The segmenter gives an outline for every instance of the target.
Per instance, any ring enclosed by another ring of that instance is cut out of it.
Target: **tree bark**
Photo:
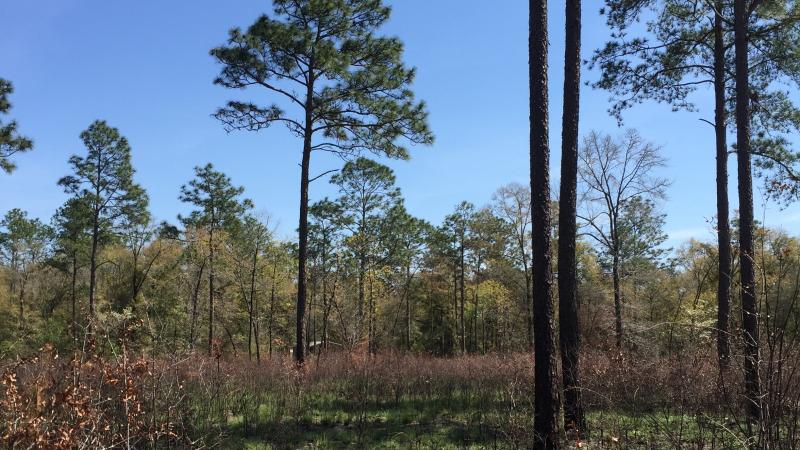
[[[460,258],[459,262],[460,266],[460,306],[459,317],[460,325],[459,325],[461,333],[460,338],[460,348],[463,355],[466,351],[466,333],[464,311],[465,313],[465,256],[464,237],[462,234],[460,249]]]
[[[749,80],[748,35],[748,2],[744,0],[735,0],[734,7],[736,106],[738,181],[738,187],[740,218],[740,271],[741,281],[742,327],[745,354],[744,365],[745,393],[747,400],[747,412],[751,423],[761,425],[761,392],[759,374],[759,350],[758,317],[755,289],[754,250],[754,226],[750,134]]]
[[[73,252],[72,259],[71,291],[71,301],[72,329],[73,339],[77,340],[77,328],[76,295],[77,273],[78,268],[77,265],[77,256],[75,252]]]
[[[248,356],[251,357],[252,345],[252,339],[256,332],[254,316],[255,314],[255,286],[257,266],[257,260],[259,248],[258,243],[257,243],[253,254],[251,271],[250,288],[250,293],[248,313],[249,319],[248,344]]]
[[[614,301],[615,321],[615,335],[617,348],[622,349],[624,338],[624,333],[622,313],[622,301],[620,281],[619,266],[618,246],[614,243],[615,249],[613,250],[612,261],[612,277]]]
[[[530,12],[529,22],[530,142],[530,162],[532,205],[533,294],[534,316],[533,322],[535,371],[534,449],[560,449],[560,401],[558,388],[556,343],[553,320],[554,312],[552,285],[550,225],[551,225],[549,170],[547,56],[548,52],[547,13],[547,0],[529,0]]]
[[[214,307],[214,283],[215,279],[214,268],[214,252],[213,231],[213,227],[209,231],[209,305],[208,328],[208,351],[210,356],[213,356],[213,343]]]
[[[310,93],[307,100],[306,115],[306,128],[301,169],[299,233],[298,278],[296,329],[296,343],[294,357],[297,364],[302,365],[305,360],[305,334],[307,277],[306,273],[307,265],[307,253],[308,231],[309,171],[311,151],[311,95],[313,91],[309,89]]]
[[[194,348],[195,339],[195,335],[197,316],[197,308],[199,293],[202,281],[202,276],[205,269],[206,262],[205,258],[204,258],[200,268],[195,286],[193,291],[192,300],[192,311],[191,316],[190,329],[189,346],[190,350]]]
[[[88,326],[91,331],[92,322],[95,314],[94,304],[96,285],[96,270],[97,266],[96,261],[96,257],[98,248],[99,234],[99,218],[98,213],[96,213],[94,219],[92,234],[92,244],[90,258],[90,272],[89,295],[89,322]]]
[[[558,258],[559,330],[564,396],[564,414],[565,424],[583,434],[586,428],[581,392],[579,351],[580,341],[577,302],[576,219],[579,118],[581,19],[581,0],[566,0],[565,40],[565,69],[562,126],[562,150],[559,207]]]
[[[726,72],[724,33],[724,19],[721,15],[723,10],[723,4],[721,0],[716,0],[715,5],[716,11],[714,25],[714,75],[715,111],[716,167],[717,212],[718,256],[718,277],[717,300],[718,304],[717,319],[717,348],[720,367],[725,367],[729,366],[730,348],[729,336],[730,308],[731,262],[731,238],[729,220],[728,178],[728,164],[725,90]]]

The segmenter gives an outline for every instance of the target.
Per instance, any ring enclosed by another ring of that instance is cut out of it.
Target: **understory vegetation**
[[[57,356],[52,348],[44,349],[38,358],[5,367],[2,440],[8,446],[18,448],[121,447],[318,448],[527,448],[533,438],[529,420],[532,414],[531,356],[521,353],[436,358],[389,353],[376,355],[339,353],[315,356],[299,371],[290,358],[276,358],[259,363],[233,359],[192,356],[170,359],[126,359],[125,346],[118,347],[121,358],[110,363],[88,351]],[[672,357],[625,357],[614,351],[586,353],[583,377],[589,429],[585,440],[572,435],[567,445],[576,448],[748,448],[751,435],[746,422],[737,419],[739,408],[735,386],[742,382],[732,372],[720,375],[712,355],[700,351]],[[787,449],[799,442],[796,404],[781,406],[780,420],[773,431]],[[797,399],[799,387],[793,382],[783,394]]]

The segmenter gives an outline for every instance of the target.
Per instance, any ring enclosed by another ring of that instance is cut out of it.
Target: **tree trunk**
[[[358,337],[360,341],[363,337],[363,326],[365,314],[364,311],[364,307],[366,302],[365,285],[366,261],[366,257],[363,250],[359,250],[358,260],[359,258],[358,277],[358,293],[357,316]],[[363,231],[363,218],[361,228]],[[359,244],[363,246],[363,243]],[[363,238],[362,234],[361,238]]]
[[[311,132],[310,128],[311,118],[311,108],[307,107],[306,112],[307,126],[304,141],[303,156],[301,166],[301,184],[299,230],[298,279],[296,327],[296,341],[294,357],[296,363],[302,365],[305,359],[305,334],[307,277],[306,273],[307,263],[308,224],[309,172],[311,149]],[[309,96],[308,102],[312,101]]]
[[[526,318],[526,341],[530,349],[533,350],[533,311],[532,282],[529,268],[526,262],[524,265],[526,290],[525,297],[526,306],[525,304]]]
[[[134,305],[138,294],[138,281],[137,272],[139,251],[135,249],[133,251],[133,267],[131,281],[131,297],[130,306]]]
[[[214,283],[215,279],[214,266],[214,252],[213,231],[212,227],[209,232],[209,304],[208,327],[208,351],[210,356],[213,356],[213,340],[214,332],[213,334],[214,318]]]
[[[76,294],[77,272],[78,269],[77,264],[77,255],[73,251],[72,260],[71,290],[71,299],[72,331],[73,337],[77,342],[77,327]]]
[[[547,54],[548,39],[547,26],[547,0],[529,0],[530,12],[529,32],[530,132],[530,165],[532,201],[531,210],[532,215],[533,285],[534,321],[533,319],[535,372],[534,449],[560,449],[560,403],[557,372],[558,366],[553,318],[554,314],[552,283],[550,230],[551,226],[549,171]]]
[[[461,239],[460,254],[460,308],[459,315],[460,325],[459,325],[461,333],[460,338],[460,348],[463,355],[466,351],[466,333],[464,311],[465,313],[465,248],[463,244],[464,239],[463,235]]]
[[[195,335],[197,316],[197,309],[199,293],[202,281],[202,275],[204,271],[206,263],[205,257],[204,258],[199,271],[197,280],[193,291],[192,300],[192,309],[190,327],[189,347],[191,351],[194,347],[195,339]]]
[[[567,426],[576,430],[583,436],[586,427],[581,394],[579,355],[580,343],[577,303],[576,218],[577,211],[576,201],[578,153],[580,76],[581,0],[566,0],[566,30],[564,94],[562,124],[562,148],[558,234],[558,278],[560,342],[564,396],[564,419]]]
[[[753,424],[761,425],[761,403],[759,369],[759,343],[757,306],[755,293],[754,246],[754,229],[750,132],[748,33],[748,2],[744,0],[735,0],[734,4],[735,28],[736,109],[738,180],[739,208],[740,212],[740,261],[742,316],[742,329],[745,351],[744,370],[748,417]]]
[[[376,315],[375,302],[373,290],[373,282],[372,277],[370,277],[369,286],[369,309],[368,332],[368,349],[370,354],[373,355],[377,353],[377,344],[375,341],[376,330],[375,327]]]
[[[614,300],[615,320],[615,329],[616,345],[618,349],[622,349],[624,338],[624,334],[622,312],[622,302],[619,269],[620,271],[617,245],[615,243],[612,258],[612,276]]]
[[[406,324],[406,328],[405,332],[406,336],[406,348],[409,352],[412,348],[411,343],[411,329],[412,325],[411,312],[411,304],[410,281],[411,283],[410,267],[406,266],[406,271]]]
[[[271,291],[270,296],[270,308],[268,328],[268,352],[270,359],[273,354],[273,339],[274,317],[275,311],[276,291],[275,287],[278,261],[276,256],[273,268],[272,281]]]
[[[724,19],[721,15],[723,10],[723,4],[721,0],[716,0],[715,5],[716,12],[714,26],[714,74],[715,108],[716,164],[717,212],[718,244],[718,280],[717,299],[718,303],[717,328],[717,348],[720,367],[725,367],[729,366],[730,348],[729,338],[731,267],[731,238],[729,222],[728,179],[727,166],[728,162],[725,90],[726,70],[725,65]]]
[[[24,301],[25,295],[26,281],[27,275],[23,275],[23,279],[20,284],[19,303],[19,328],[21,332],[24,328]]]
[[[96,267],[97,269],[96,259],[98,247],[99,235],[99,217],[97,213],[95,213],[92,235],[92,244],[90,258],[90,273],[89,296],[89,322],[88,326],[91,331],[92,322],[95,314],[94,304],[96,285]]]

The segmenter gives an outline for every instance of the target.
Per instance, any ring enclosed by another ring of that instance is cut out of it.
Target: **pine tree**
[[[180,201],[194,205],[197,208],[186,217],[179,217],[184,226],[202,229],[206,232],[208,252],[208,297],[209,301],[208,322],[208,351],[210,356],[213,352],[214,330],[214,300],[216,292],[215,283],[215,257],[218,243],[215,239],[215,235],[222,231],[230,232],[238,226],[242,216],[248,209],[252,208],[252,203],[248,200],[239,200],[245,188],[233,186],[229,177],[223,173],[215,170],[213,165],[209,163],[205,167],[195,167],[195,178],[181,188]]]
[[[133,181],[134,170],[131,164],[131,150],[127,139],[120,134],[118,129],[111,127],[104,121],[95,121],[80,136],[87,150],[85,158],[75,155],[68,160],[74,174],[62,178],[59,183],[66,191],[86,204],[90,211],[90,222],[91,249],[89,256],[89,267],[90,271],[88,303],[90,322],[95,316],[95,299],[97,288],[97,260],[103,236],[116,236],[120,222],[140,214],[148,203],[147,195],[141,187]]]
[[[586,426],[581,393],[579,352],[580,348],[577,302],[577,269],[576,250],[577,228],[577,189],[580,85],[581,0],[567,0],[565,15],[565,75],[564,80],[562,130],[562,147],[558,231],[558,285],[559,307],[559,332],[564,398],[564,418],[567,426],[583,434]]]
[[[561,448],[560,412],[561,404],[559,393],[557,351],[554,325],[553,278],[551,266],[551,207],[549,169],[548,112],[548,81],[547,77],[548,61],[547,0],[530,0],[529,43],[530,123],[530,155],[532,234],[533,329],[534,337],[535,383],[534,428],[535,438],[534,449],[554,449]]]
[[[12,121],[4,124],[0,119],[0,170],[9,173],[13,172],[16,166],[10,159],[14,154],[27,152],[32,149],[33,143],[31,140],[18,134],[16,121]],[[12,106],[9,101],[8,96],[13,93],[13,86],[10,81],[0,78],[0,116],[8,113]]]
[[[379,37],[374,34],[390,17],[390,9],[379,0],[275,0],[273,4],[275,18],[262,16],[244,32],[238,28],[231,30],[228,44],[211,50],[211,55],[224,66],[215,82],[227,88],[240,89],[259,86],[293,109],[285,112],[277,103],[263,107],[253,103],[233,101],[215,113],[228,130],[260,130],[276,123],[284,124],[296,136],[303,139],[301,162],[297,312],[295,360],[304,362],[308,243],[308,215],[311,154],[315,151],[325,151],[348,157],[367,151],[395,158],[408,159],[408,152],[401,141],[417,144],[432,144],[433,136],[428,128],[425,104],[416,101],[409,87],[416,73],[401,62],[403,46],[397,38]]]

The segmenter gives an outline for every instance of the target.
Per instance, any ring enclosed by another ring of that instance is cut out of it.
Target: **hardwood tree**
[[[87,150],[85,158],[75,155],[68,160],[74,174],[62,178],[59,183],[67,192],[87,204],[91,215],[90,235],[91,239],[91,247],[89,255],[89,279],[88,310],[90,325],[95,316],[95,299],[97,287],[97,274],[98,258],[100,247],[106,243],[102,238],[118,236],[120,222],[142,213],[142,208],[147,208],[148,200],[146,192],[133,181],[134,170],[131,164],[131,150],[127,139],[120,134],[118,129],[110,126],[104,121],[94,121],[80,136]]]
[[[52,229],[36,218],[30,219],[25,211],[16,208],[8,211],[0,222],[0,260],[12,270],[9,279],[9,291],[11,295],[16,295],[18,308],[18,324],[20,332],[25,332],[25,308],[27,289],[30,278],[36,268],[44,259],[47,255],[52,234]]]
[[[13,120],[7,123],[0,120],[0,170],[9,174],[13,172],[16,166],[10,158],[14,155],[19,153],[23,153],[31,150],[33,146],[33,142],[29,139],[19,134],[17,130],[18,124]],[[13,86],[11,82],[0,77],[0,116],[7,114],[12,106],[8,98],[13,92]]]
[[[513,231],[511,239],[513,243],[510,248],[511,259],[518,268],[522,271],[524,279],[524,298],[527,338],[531,348],[533,348],[533,341],[532,284],[530,267],[531,261],[531,202],[530,187],[513,183],[498,189],[493,196],[493,206],[494,214],[506,222]]]
[[[489,270],[492,263],[502,258],[510,240],[511,232],[509,225],[499,217],[495,216],[491,208],[485,207],[475,212],[470,219],[469,226],[469,233],[467,237],[467,245],[471,250],[468,256],[468,263],[472,270],[473,287],[472,292],[473,299],[472,324],[471,323],[472,338],[468,345],[468,350],[477,352],[479,344],[478,339],[478,322],[481,299],[480,295],[481,291],[480,286],[484,280],[485,272]]]
[[[245,188],[233,186],[230,178],[225,174],[214,169],[213,165],[209,163],[205,167],[195,167],[195,178],[181,188],[180,201],[191,204],[197,208],[185,217],[179,216],[179,220],[187,227],[203,229],[206,235],[208,254],[208,351],[211,355],[213,351],[215,312],[214,300],[216,292],[215,281],[215,260],[216,250],[219,243],[214,237],[222,232],[232,232],[240,223],[242,215],[252,207],[252,201],[239,199]]]
[[[248,214],[242,220],[240,226],[236,227],[232,237],[233,257],[235,261],[234,275],[247,311],[248,319],[248,328],[247,339],[248,357],[251,361],[254,353],[257,361],[261,361],[260,342],[260,318],[258,281],[264,277],[264,266],[263,262],[266,251],[272,242],[272,234],[267,224],[255,216]]]
[[[529,15],[530,152],[532,247],[533,321],[535,373],[534,436],[534,449],[555,449],[561,447],[560,413],[561,403],[559,392],[557,355],[555,334],[551,260],[551,209],[549,165],[548,81],[547,77],[548,59],[547,0],[529,0]]]
[[[623,233],[623,222],[627,205],[637,199],[662,199],[669,184],[667,179],[657,176],[654,172],[665,166],[667,161],[660,155],[660,149],[651,143],[644,141],[636,131],[629,130],[621,137],[616,139],[593,131],[585,139],[579,155],[580,161],[578,172],[583,191],[581,195],[586,210],[578,216],[588,229],[587,233],[599,246],[610,262],[613,283],[616,345],[621,348],[624,342],[623,305],[621,286],[621,274],[626,248],[630,243],[630,236]],[[644,242],[654,248],[659,242]]]
[[[581,0],[567,0],[565,11],[565,67],[563,100],[561,168],[558,219],[558,286],[559,308],[559,333],[564,399],[564,417],[566,425],[583,435],[586,428],[586,424],[582,401],[580,377],[580,340],[577,295],[577,260],[576,251],[577,229],[577,197],[579,114],[581,50]]]
[[[408,159],[408,151],[401,141],[417,144],[432,144],[433,136],[428,127],[425,105],[416,101],[410,87],[416,72],[406,67],[401,60],[403,47],[399,39],[376,36],[376,31],[389,19],[390,9],[377,0],[277,0],[273,2],[275,19],[264,15],[245,31],[232,29],[228,44],[211,50],[211,55],[224,66],[215,83],[231,89],[262,88],[277,102],[265,106],[250,102],[232,101],[215,113],[228,130],[260,130],[278,122],[286,125],[291,133],[303,139],[301,162],[296,347],[294,355],[298,363],[304,362],[308,243],[308,196],[311,156],[314,151],[325,151],[347,157],[367,151],[395,158]]]
[[[155,263],[161,254],[160,241],[155,240],[158,230],[151,222],[151,216],[147,208],[147,197],[140,197],[136,199],[139,204],[131,204],[128,209],[130,213],[126,215],[120,227],[120,240],[128,250],[131,257],[130,261],[131,267],[128,294],[123,296],[118,307],[121,310],[127,307],[135,305]],[[151,244],[156,244],[149,255],[145,254]]]

